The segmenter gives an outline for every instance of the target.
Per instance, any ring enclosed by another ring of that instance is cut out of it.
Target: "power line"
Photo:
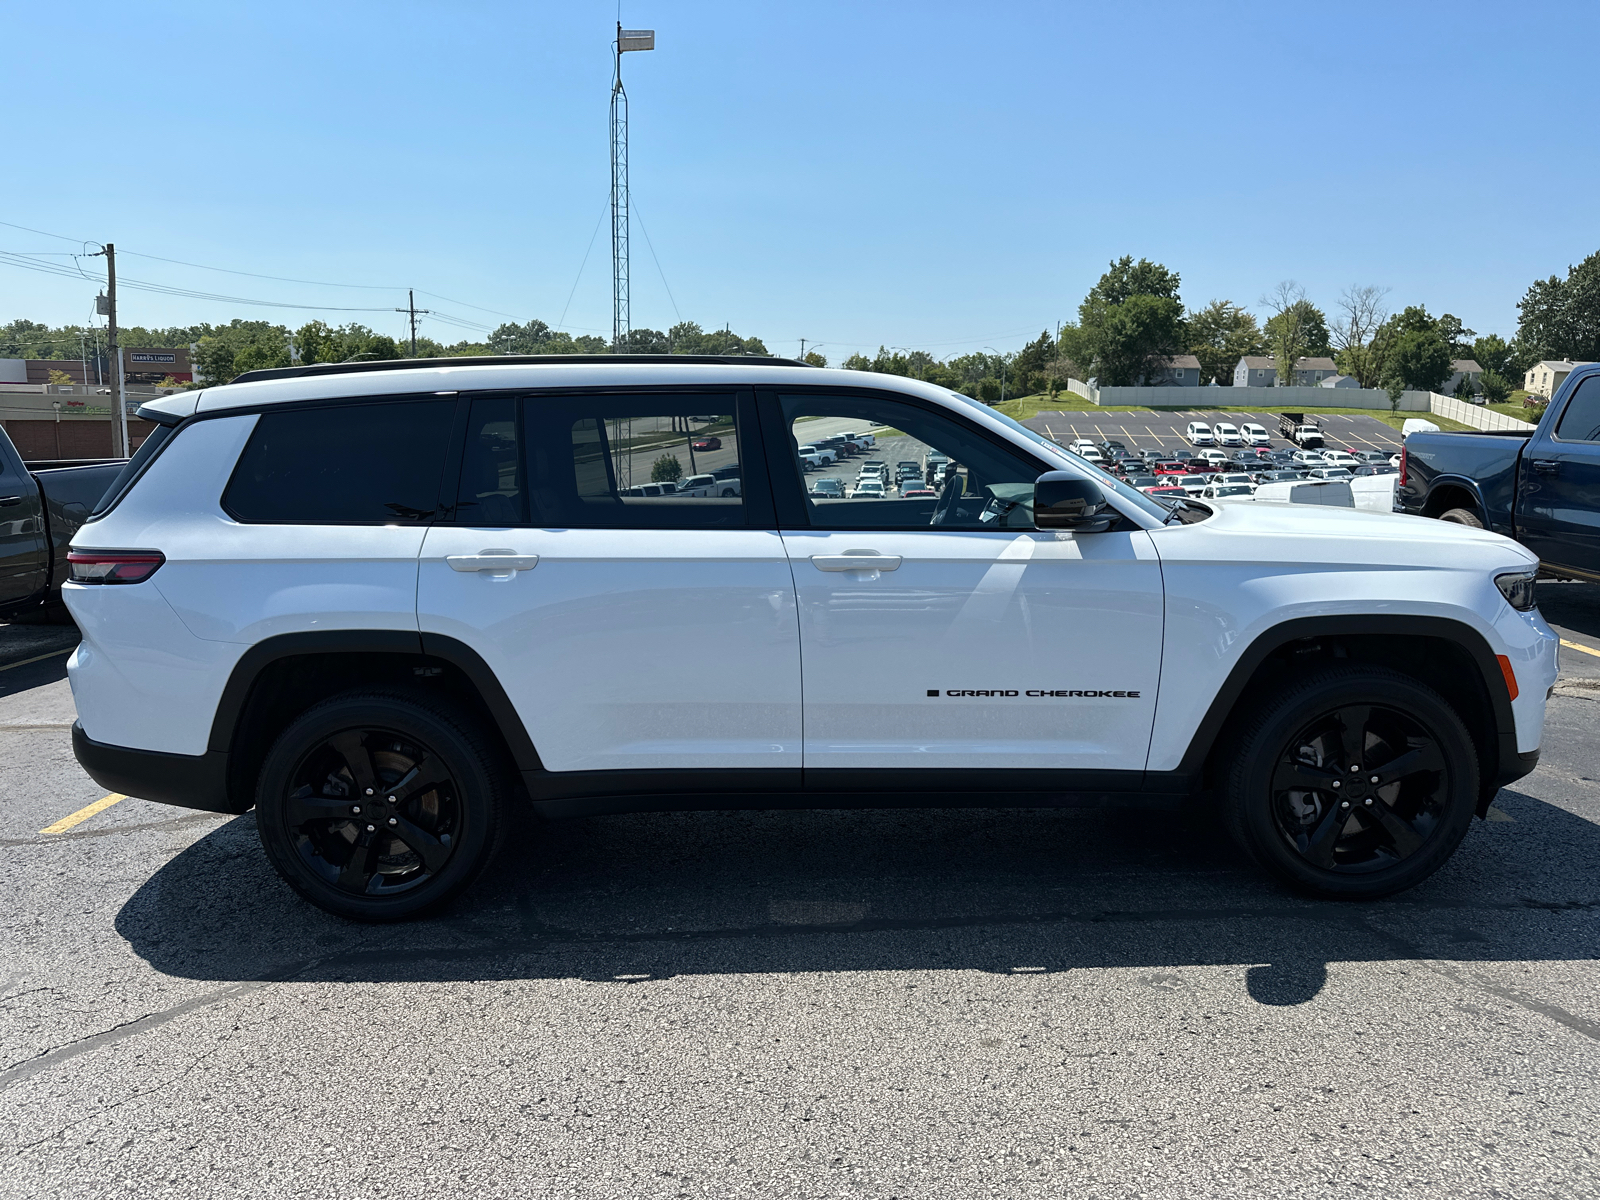
[[[600,227],[610,206],[610,197],[598,218],[575,279],[567,301],[555,328],[559,329],[564,328],[564,320],[573,298],[595,241]]]
[[[664,287],[672,304],[678,322],[682,323],[682,317],[660,264],[647,230],[642,219],[642,214],[638,211],[636,201],[632,206],[635,214],[638,218],[653,260],[656,266]]]

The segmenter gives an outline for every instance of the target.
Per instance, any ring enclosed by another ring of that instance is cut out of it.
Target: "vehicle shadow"
[[[1537,601],[1540,612],[1549,623],[1592,637],[1600,638],[1600,585],[1582,582],[1542,581],[1536,585]]]
[[[1303,1004],[1321,991],[1331,962],[1433,958],[1468,961],[1589,959],[1595,954],[1592,914],[1600,904],[1600,827],[1519,792],[1505,791],[1496,802],[1514,820],[1476,823],[1456,857],[1435,877],[1409,893],[1370,905],[1310,901],[1279,888],[1215,838],[1165,816],[1061,810],[930,810],[648,814],[517,825],[493,870],[449,912],[398,926],[360,926],[331,917],[296,898],[268,867],[248,814],[211,833],[162,867],[121,909],[115,926],[135,952],[167,975],[212,980],[448,981],[570,978],[632,984],[675,976],[756,972],[967,970],[1010,974],[1112,968],[1171,969],[1232,964],[1244,967],[1247,992],[1263,1005]]]

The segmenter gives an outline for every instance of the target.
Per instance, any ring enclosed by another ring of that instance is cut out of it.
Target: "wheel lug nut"
[[[369,796],[374,795],[374,789],[369,787],[365,789],[365,794]]]
[[[1341,803],[1341,809],[1347,809],[1351,807],[1350,801],[1345,801]]]
[[[1333,780],[1331,786],[1336,789],[1341,788],[1341,781],[1337,780]]]
[[[388,819],[388,824],[392,826],[397,825],[397,818],[392,817]]]
[[[388,797],[388,803],[393,804],[397,803],[397,798],[392,795]]]
[[[1368,797],[1364,802],[1366,806],[1372,806],[1373,802],[1372,798]]]
[[[1359,764],[1351,764],[1348,770],[1352,773],[1359,773],[1361,768],[1360,768]]]
[[[352,805],[352,814],[360,814],[361,810],[360,805]]]
[[[1374,775],[1370,777],[1370,783],[1375,784],[1379,783],[1379,776]]]
[[[370,824],[365,827],[368,832],[375,832],[375,826]]]

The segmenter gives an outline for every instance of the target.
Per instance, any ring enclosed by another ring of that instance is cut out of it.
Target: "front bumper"
[[[230,798],[227,783],[228,754],[214,750],[195,757],[112,745],[91,740],[78,721],[71,727],[74,756],[91,778],[109,791],[149,801],[212,812],[236,814],[247,810],[250,803],[242,805]]]

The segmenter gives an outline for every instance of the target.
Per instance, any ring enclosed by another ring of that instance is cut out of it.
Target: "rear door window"
[[[1561,416],[1555,435],[1558,440],[1573,442],[1600,443],[1600,374],[1581,380]]]
[[[435,517],[456,407],[453,398],[325,405],[262,413],[223,495],[223,509],[240,522],[262,523],[382,525],[427,523]]]

